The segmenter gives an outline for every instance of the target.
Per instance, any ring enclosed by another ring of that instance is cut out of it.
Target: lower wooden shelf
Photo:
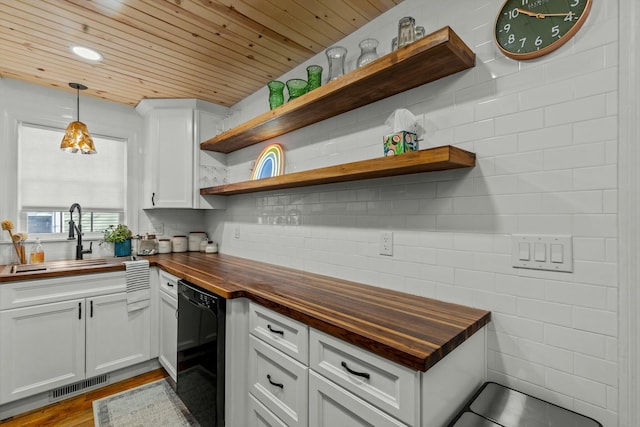
[[[475,153],[451,146],[442,146],[389,157],[384,157],[332,166],[306,171],[292,173],[274,177],[204,188],[200,189],[200,195],[231,195],[300,187],[377,178],[409,174],[471,167],[475,166]]]

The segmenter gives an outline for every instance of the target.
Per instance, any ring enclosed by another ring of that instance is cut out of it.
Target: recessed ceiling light
[[[70,49],[77,55],[85,59],[91,60],[94,61],[98,61],[102,59],[103,58],[101,54],[94,50],[89,48],[78,46],[74,46]]]

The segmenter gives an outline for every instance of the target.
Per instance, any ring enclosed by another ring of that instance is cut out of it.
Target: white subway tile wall
[[[617,426],[617,285],[617,160],[618,6],[616,0],[595,1],[589,19],[577,36],[557,51],[537,60],[522,63],[502,57],[492,40],[493,22],[503,0],[461,0],[453,2],[407,0],[339,43],[348,48],[351,66],[358,53],[357,42],[369,36],[380,40],[380,53],[388,53],[399,17],[410,15],[429,32],[449,24],[477,54],[477,67],[269,141],[284,145],[287,173],[381,156],[383,135],[391,131],[383,122],[397,107],[412,110],[426,130],[421,148],[450,144],[478,153],[476,168],[231,197],[226,212],[207,217],[207,226],[221,232],[221,252],[491,310],[494,316],[488,334],[488,377],[497,381],[593,417],[606,426]],[[511,233],[573,235],[574,274],[511,268]],[[230,182],[247,180],[253,161],[266,142],[228,156]],[[236,105],[227,126],[238,124],[268,109],[266,88]],[[394,231],[394,256],[379,256],[380,230]],[[281,78],[302,76],[305,65],[327,62],[321,54]],[[233,237],[236,228],[241,229],[239,240]]]

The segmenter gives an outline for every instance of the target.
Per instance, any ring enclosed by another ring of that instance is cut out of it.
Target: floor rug
[[[94,418],[94,424],[98,427],[148,427],[165,426],[169,427],[188,426],[195,426],[199,425],[176,394],[166,379],[162,379],[145,385],[100,399],[93,402]]]

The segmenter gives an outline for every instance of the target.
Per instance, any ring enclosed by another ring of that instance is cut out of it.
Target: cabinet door
[[[365,427],[375,426],[380,427],[398,427],[406,425],[383,412],[314,372],[310,369],[309,374],[309,427],[332,427],[343,426],[356,427],[360,426]]]
[[[91,377],[145,361],[150,359],[150,306],[130,312],[127,309],[126,292],[121,292],[87,299],[86,354],[86,376]]]
[[[193,109],[160,109],[151,113],[151,152],[155,165],[155,185],[152,189],[152,207],[161,208],[189,208],[193,207],[193,133]]]
[[[177,382],[177,372],[176,368],[177,358],[177,300],[173,297],[162,291],[160,293],[160,329],[159,344],[160,348],[159,361],[161,365],[165,368],[173,380]]]
[[[0,404],[2,404],[84,379],[85,350],[85,299],[79,299],[9,310],[0,311]]]

